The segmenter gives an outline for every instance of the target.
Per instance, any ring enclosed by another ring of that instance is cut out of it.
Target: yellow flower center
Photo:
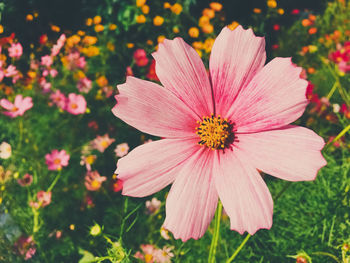
[[[100,183],[99,181],[95,180],[94,179],[91,183],[91,187],[94,188],[99,188],[101,184]]]
[[[61,160],[57,158],[57,159],[54,160],[54,164],[59,165],[61,162]]]
[[[212,114],[211,116],[203,117],[201,121],[196,122],[200,125],[196,129],[196,134],[198,134],[200,138],[199,145],[204,145],[213,150],[223,149],[230,148],[230,145],[234,142],[235,136],[233,130],[234,124],[227,119],[222,119],[219,114],[217,117]]]

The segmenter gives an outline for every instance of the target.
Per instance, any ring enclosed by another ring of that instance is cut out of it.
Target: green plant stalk
[[[335,82],[332,87],[332,88],[328,94],[327,97],[328,100],[330,100],[330,99],[333,95],[335,91],[336,90],[339,83],[337,82],[339,81],[335,81]]]
[[[223,207],[221,202],[219,201],[217,210],[216,211],[214,225],[214,231],[210,248],[208,259],[208,263],[215,263],[216,259],[215,259],[218,242],[220,234],[220,227],[222,211]]]
[[[316,255],[322,255],[330,257],[336,261],[336,262],[341,263],[341,260],[337,258],[337,257],[332,254],[325,252],[314,252],[311,254]]]
[[[251,236],[252,235],[248,234],[247,235],[238,248],[237,248],[229,259],[227,259],[226,263],[228,263],[232,262],[244,246],[247,242]],[[292,182],[287,182],[285,186],[279,191],[274,199],[275,199],[276,202],[280,197],[292,184]]]
[[[247,242],[251,236],[250,234],[247,234],[245,238],[240,245],[234,252],[230,258],[228,259],[227,259],[226,263],[228,263],[232,262],[244,246]]]
[[[49,187],[46,192],[50,192],[54,187],[61,176],[61,170],[60,170],[53,181]]]

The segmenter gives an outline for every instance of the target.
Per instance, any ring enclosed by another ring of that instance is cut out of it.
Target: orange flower
[[[313,22],[316,20],[316,16],[311,14],[309,16],[309,20]]]
[[[199,22],[199,26],[202,27],[205,25],[210,23],[210,21],[209,17],[205,16],[201,16],[203,17],[200,17]]]
[[[222,4],[221,4],[217,2],[213,2],[211,3],[210,4],[210,8],[215,11],[221,11],[222,9]]]
[[[104,26],[100,24],[95,25],[95,29],[94,27],[95,31],[96,32],[100,32],[104,30]]]
[[[127,48],[129,48],[130,49],[134,47],[134,43],[128,43],[126,44]]]
[[[192,46],[196,49],[202,49],[203,43],[198,41],[196,41],[192,43]]]
[[[165,39],[165,36],[164,35],[160,35],[159,37],[158,35],[157,41],[158,43],[162,43]]]
[[[153,41],[151,40],[147,40],[146,44],[147,43],[149,45],[153,45]]]
[[[85,32],[81,30],[78,30],[77,33],[79,36],[84,36],[85,34]]]
[[[96,26],[96,24],[100,24],[102,20],[101,16],[96,16],[93,18],[93,22]]]
[[[93,36],[85,36],[82,41],[84,44],[89,45],[93,45],[97,42],[97,38]]]
[[[26,19],[28,21],[32,21],[33,19],[33,15],[31,14],[27,14]]]
[[[150,9],[148,5],[144,5],[141,7],[141,11],[145,14],[148,14]]]
[[[109,30],[113,31],[113,30],[117,29],[117,25],[115,24],[110,24],[109,26]]]
[[[202,28],[202,31],[207,34],[209,34],[213,32],[214,30],[214,28],[212,24],[207,24],[206,26],[205,24]]]
[[[154,16],[153,23],[155,26],[161,26],[164,22],[164,18],[160,16],[156,16],[155,18]]]
[[[267,2],[267,6],[270,8],[276,8],[277,6],[277,2],[274,0],[268,0]]]
[[[88,26],[91,26],[93,22],[92,18],[87,18],[86,21],[86,23],[84,23]]]
[[[337,30],[335,30],[333,34],[335,39],[336,39],[340,38],[342,34],[341,31]]]
[[[182,12],[183,8],[182,5],[178,4],[180,3],[175,3],[171,8],[170,7],[171,11],[177,15],[178,15]]]
[[[309,29],[308,32],[310,35],[317,33],[317,28],[313,27]]]
[[[302,21],[302,25],[305,27],[312,25],[312,22],[308,19],[303,19]]]
[[[254,13],[259,14],[263,11],[262,10],[258,8],[254,8],[253,11]]]
[[[233,21],[229,26],[228,24],[228,28],[233,31],[235,29],[236,29],[237,26],[238,28],[239,24],[239,23],[235,21]]]
[[[197,38],[199,35],[199,29],[195,27],[191,27],[188,31],[189,36],[193,38]]]
[[[280,8],[277,10],[278,14],[283,15],[284,13],[284,9]]]
[[[4,29],[2,25],[0,25],[0,33],[1,35],[4,31]]]
[[[316,72],[315,68],[311,67],[307,69],[308,73],[310,74],[314,74]]]
[[[142,7],[144,4],[145,6],[146,0],[136,0],[136,6],[138,7]]]
[[[98,85],[98,86],[102,88],[103,87],[104,87],[108,85],[108,81],[106,77],[104,76],[100,76],[96,81],[96,82]]]
[[[56,26],[57,25],[52,25],[51,28],[51,30],[55,32],[59,32],[60,31],[60,27]]]
[[[139,24],[145,23],[146,21],[146,17],[143,15],[138,15],[136,18],[136,22]]]
[[[173,28],[173,33],[177,34],[178,32],[179,34],[180,29],[179,31],[179,27],[175,26]]]
[[[163,4],[164,9],[170,9],[171,8],[171,4],[168,2],[164,2],[164,6]]]
[[[211,19],[215,17],[215,11],[211,9],[207,8],[206,8],[202,11],[202,15],[207,17]]]

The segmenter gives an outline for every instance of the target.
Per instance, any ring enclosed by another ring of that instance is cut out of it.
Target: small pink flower
[[[60,108],[63,109],[65,108],[66,101],[66,97],[65,96],[60,90],[57,90],[51,94],[50,97],[51,101]]]
[[[136,51],[135,49],[134,55],[134,59],[137,66],[142,67],[146,66],[147,65],[149,60],[148,59],[146,53],[147,52],[143,49],[137,49]]]
[[[10,47],[8,48],[9,56],[13,58],[16,58],[17,59],[21,57],[23,53],[23,49],[21,44],[19,43],[12,43]]]
[[[87,170],[87,171],[91,171],[91,166],[95,161],[97,158],[97,156],[95,155],[87,155],[89,156],[82,155],[81,158],[80,165],[85,165]]]
[[[0,106],[7,110],[6,112],[3,112],[3,114],[8,116],[12,118],[19,116],[21,116],[28,110],[33,107],[32,99],[31,97],[27,97],[23,98],[24,97],[20,94],[15,97],[15,99],[14,103],[12,103],[6,99],[1,99],[0,102]]]
[[[147,200],[145,204],[146,206],[147,212],[146,210],[147,214],[154,214],[158,212],[161,206],[161,201],[154,197],[150,200],[152,201]]]
[[[84,183],[88,191],[95,191],[99,190],[103,182],[106,181],[107,178],[104,176],[99,176],[101,175],[97,172],[99,171],[88,171],[85,177],[85,183]]]
[[[242,234],[246,231],[251,234],[262,228],[269,229],[272,225],[273,201],[269,190],[257,169],[276,177],[291,181],[310,181],[315,179],[319,169],[327,164],[321,153],[324,143],[322,138],[307,128],[290,125],[302,115],[308,103],[306,96],[307,81],[300,78],[301,69],[292,63],[291,58],[276,58],[265,65],[266,55],[264,38],[255,36],[251,29],[245,30],[240,25],[234,30],[225,27],[217,37],[212,48],[209,64],[209,78],[205,67],[198,53],[180,38],[163,41],[156,52],[152,54],[156,62],[156,73],[163,87],[155,83],[127,76],[126,83],[118,86],[117,104],[112,110],[115,115],[130,125],[146,133],[165,138],[158,141],[140,145],[118,161],[115,173],[124,182],[122,194],[137,197],[149,196],[172,183],[166,202],[166,216],[164,227],[173,233],[175,238],[180,238],[185,241],[191,238],[197,239],[203,236],[214,215],[219,198],[230,219],[231,229]]]
[[[53,56],[57,56],[64,44],[66,40],[66,37],[63,33],[59,38],[57,42],[58,43],[54,45],[51,51],[51,55]]]
[[[58,230],[57,230],[55,234],[56,238],[56,239],[60,239],[62,236],[62,231]]]
[[[126,69],[126,76],[133,76],[134,75],[131,67],[129,65]]]
[[[5,71],[5,76],[8,77],[13,77],[17,75],[18,75],[18,71],[14,65],[9,65]]]
[[[68,162],[70,158],[70,157],[65,150],[58,151],[57,148],[50,153],[45,155],[46,163],[47,165],[49,170],[61,170],[62,168],[63,167],[68,166]]]
[[[81,79],[80,79],[77,85],[78,90],[83,93],[87,93],[91,90],[92,86],[92,81],[89,79],[85,77]]]
[[[49,74],[50,72],[51,77],[55,78],[57,76],[58,72],[56,69],[50,69]]]
[[[68,99],[66,103],[65,110],[73,115],[84,114],[86,111],[87,104],[85,99],[84,96],[73,93],[71,93],[68,95]]]
[[[52,196],[51,192],[46,192],[42,190],[37,193],[37,199],[39,203],[40,208],[41,207],[44,207],[50,204],[51,202],[51,194]]]
[[[121,157],[125,156],[128,152],[129,151],[129,147],[127,143],[123,143],[118,145],[117,146],[114,151],[115,151],[117,157]]]
[[[112,184],[112,188],[113,192],[118,192],[122,190],[123,186],[123,181],[119,179],[115,180],[114,180]]]
[[[100,136],[99,135],[91,142],[91,146],[95,149],[101,152],[102,153],[116,140],[112,138],[110,138],[108,134],[104,134],[106,135]]]
[[[44,93],[46,93],[50,91],[51,90],[51,86],[52,86],[50,82],[47,82],[45,78],[43,76],[41,79],[40,77],[39,83],[41,87],[42,88]],[[48,71],[47,72],[48,74]]]
[[[44,55],[46,56],[41,57],[41,65],[48,67],[50,67],[52,65],[53,61],[53,60],[52,56],[48,55]]]
[[[27,237],[23,236],[20,236],[14,245],[15,248],[18,254],[24,256],[24,259],[27,260],[33,257],[36,251],[35,244],[32,236]]]
[[[28,186],[32,183],[33,179],[33,176],[27,173],[27,174],[24,175],[23,178],[17,180],[18,184],[22,186]]]

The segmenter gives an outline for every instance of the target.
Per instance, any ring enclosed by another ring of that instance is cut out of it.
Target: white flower
[[[114,151],[115,151],[117,157],[121,157],[125,156],[128,152],[129,151],[129,147],[127,143],[123,143],[118,145],[117,146]]]
[[[339,113],[340,109],[340,105],[338,104],[333,104],[333,112],[335,113]]]
[[[12,153],[12,150],[11,145],[6,142],[2,142],[0,145],[0,158],[5,159],[11,158],[10,157]]]

